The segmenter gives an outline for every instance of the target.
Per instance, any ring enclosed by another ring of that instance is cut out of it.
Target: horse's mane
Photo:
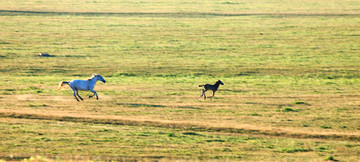
[[[93,74],[95,75],[92,75],[92,77],[87,79],[89,81],[93,79],[93,78],[97,76],[97,74]]]

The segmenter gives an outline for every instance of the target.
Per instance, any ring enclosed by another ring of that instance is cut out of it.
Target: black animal
[[[214,85],[208,84],[203,85],[199,85],[199,87],[204,87],[204,89],[202,89],[202,95],[200,97],[204,96],[204,101],[206,98],[205,92],[208,90],[212,90],[213,92],[213,96],[211,97],[214,97],[215,91],[217,91],[219,87],[220,83],[222,85],[224,85],[223,82],[222,83],[219,79]]]

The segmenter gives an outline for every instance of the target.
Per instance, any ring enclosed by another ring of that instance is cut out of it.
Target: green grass
[[[294,139],[274,138],[243,136],[230,136],[217,133],[200,132],[196,133],[177,130],[171,130],[164,128],[159,128],[132,126],[119,126],[99,124],[94,125],[83,123],[64,122],[18,119],[6,119],[0,123],[3,128],[0,133],[7,136],[1,136],[3,145],[1,149],[2,157],[11,161],[11,157],[6,157],[7,154],[29,158],[33,155],[45,155],[50,158],[57,158],[65,156],[71,159],[84,160],[88,159],[117,160],[140,158],[161,158],[202,159],[251,159],[255,157],[259,160],[277,159],[267,155],[276,154],[293,158],[307,160],[319,157],[318,153],[326,154],[330,150],[335,150],[339,156],[349,154],[345,151],[359,150],[357,148],[345,146],[350,142],[334,141],[328,142],[317,142],[311,139]],[[307,153],[305,157],[297,152]],[[20,132],[23,136],[17,136]],[[330,155],[334,152],[330,151]]]
[[[169,160],[180,159],[203,160],[279,160],[290,161],[295,159],[304,161],[327,160],[353,161],[358,158],[360,134],[359,110],[360,44],[358,31],[360,24],[359,2],[348,0],[339,2],[332,0],[320,3],[316,1],[209,1],[115,1],[107,0],[85,1],[18,1],[0,2],[0,25],[3,29],[0,33],[0,126],[0,159],[11,160],[32,159],[87,160]],[[70,89],[56,90],[60,81],[89,78],[92,73],[100,73],[108,83],[97,83],[95,88],[100,100],[86,98],[91,92],[80,92],[84,102],[76,102]],[[200,99],[201,90],[198,85],[208,83],[212,84],[220,78],[225,84],[219,88],[212,100]],[[34,57],[45,52],[54,57]]]

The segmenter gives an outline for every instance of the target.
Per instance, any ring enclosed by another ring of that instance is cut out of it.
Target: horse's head
[[[224,85],[224,83],[222,81],[218,80],[217,82],[222,85]]]
[[[94,77],[98,78],[96,79],[102,81],[104,83],[107,81],[99,74],[95,74]]]

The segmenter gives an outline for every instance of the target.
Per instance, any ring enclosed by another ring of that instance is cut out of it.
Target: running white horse
[[[104,83],[106,82],[104,78],[99,74],[94,74],[92,77],[92,78],[85,80],[73,80],[69,82],[65,81],[60,82],[58,89],[59,90],[66,84],[68,84],[71,88],[73,90],[74,94],[76,100],[78,101],[80,100],[76,97],[78,96],[81,100],[83,100],[79,94],[78,93],[79,89],[81,91],[90,91],[94,93],[91,97],[90,95],[89,98],[94,97],[92,96],[96,95],[96,99],[98,100],[98,96],[96,91],[93,90],[93,89],[95,85],[98,80],[102,81]]]

